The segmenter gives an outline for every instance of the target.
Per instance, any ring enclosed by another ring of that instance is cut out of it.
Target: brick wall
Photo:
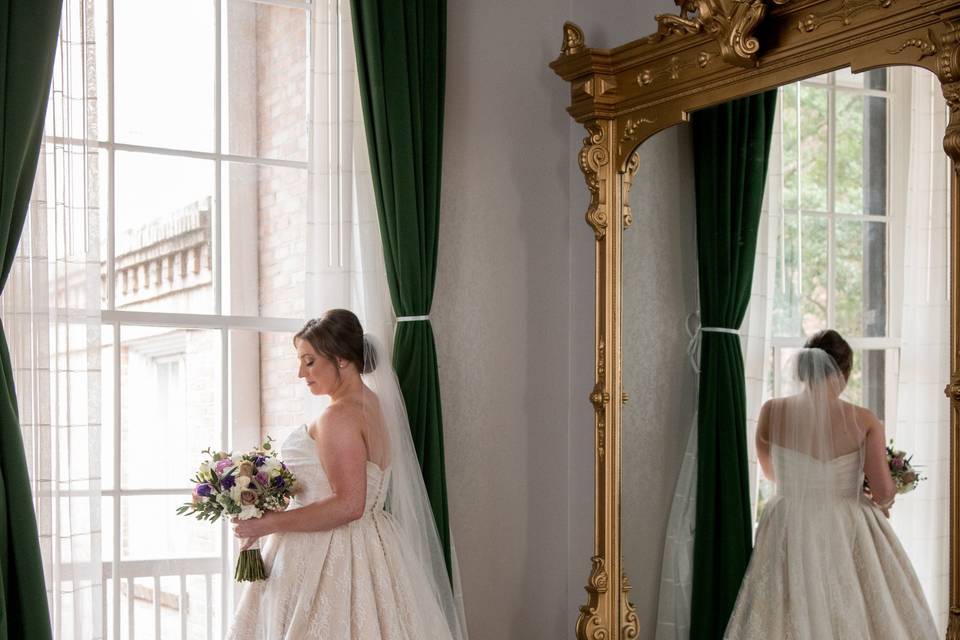
[[[302,11],[258,4],[256,24],[257,46],[257,127],[258,153],[261,157],[306,160],[308,155],[305,109],[306,67],[306,22]],[[263,316],[303,318],[304,314],[304,282],[306,250],[307,175],[305,170],[280,167],[260,167],[258,179],[258,234],[260,311]],[[277,436],[286,428],[303,420],[303,394],[298,390],[296,357],[290,334],[263,334],[260,339],[261,417],[262,433]]]

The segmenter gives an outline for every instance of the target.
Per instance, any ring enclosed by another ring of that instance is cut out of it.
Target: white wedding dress
[[[793,449],[772,445],[771,456],[777,483],[777,493],[765,507],[757,533],[756,544],[724,637],[732,639],[863,640],[934,640],[937,636],[934,622],[913,568],[886,517],[862,492],[864,474],[859,450],[824,461]]]
[[[239,601],[228,638],[235,640],[445,640],[456,637],[421,566],[410,560],[416,556],[391,513],[384,508],[391,485],[391,467],[384,469],[368,461],[365,511],[361,518],[330,531],[280,533],[269,536],[262,550],[268,579],[250,584]],[[294,430],[282,444],[281,457],[298,479],[299,489],[291,509],[331,496],[331,488],[316,453],[315,444],[304,425]]]

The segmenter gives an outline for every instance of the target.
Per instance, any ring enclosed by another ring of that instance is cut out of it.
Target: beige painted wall
[[[639,3],[622,0],[567,1],[449,0],[448,11],[447,89],[439,263],[432,318],[438,345],[452,523],[460,558],[472,640],[526,640],[572,638],[576,611],[583,602],[593,535],[593,416],[586,398],[593,383],[593,236],[583,220],[587,191],[575,159],[584,133],[565,112],[570,90],[546,65],[559,54],[562,22],[572,19],[584,28],[589,46],[614,46],[655,30],[654,14],[675,11],[673,0]],[[653,202],[664,185],[652,184],[639,189],[633,206],[645,211],[644,202]],[[650,491],[672,493],[674,479],[660,473]],[[645,565],[659,564],[660,548],[643,549]],[[651,327],[651,336],[673,334],[675,326]],[[644,598],[640,619],[651,620],[655,612]]]

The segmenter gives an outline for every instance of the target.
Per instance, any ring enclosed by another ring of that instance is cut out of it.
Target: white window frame
[[[314,208],[313,184],[317,161],[314,142],[314,106],[327,103],[335,113],[320,115],[342,122],[339,106],[341,63],[341,12],[338,0],[320,3],[315,0],[213,0],[215,20],[214,128],[214,151],[204,152],[115,142],[114,63],[114,0],[104,0],[107,30],[106,62],[107,86],[107,118],[105,139],[92,142],[46,135],[44,142],[90,145],[105,152],[108,187],[101,209],[107,217],[106,236],[107,303],[101,312],[102,326],[112,331],[112,367],[113,401],[113,468],[114,486],[101,492],[113,503],[112,557],[103,561],[103,580],[117,576],[110,594],[105,589],[102,611],[106,637],[120,638],[124,631],[121,626],[121,580],[126,581],[127,593],[133,593],[135,578],[153,578],[154,594],[160,591],[160,577],[179,577],[181,603],[186,595],[186,575],[204,575],[207,603],[213,605],[212,578],[219,573],[223,579],[219,606],[220,629],[215,631],[208,614],[206,635],[208,639],[225,636],[231,612],[234,589],[228,588],[232,581],[232,538],[224,526],[221,539],[221,558],[121,561],[121,498],[135,496],[188,496],[190,489],[121,489],[121,328],[141,326],[215,330],[220,333],[220,396],[219,419],[222,445],[228,449],[236,442],[256,441],[261,435],[250,426],[230,428],[240,394],[230,395],[231,365],[239,369],[237,356],[231,358],[230,331],[265,332],[295,332],[302,327],[302,318],[282,318],[224,314],[224,227],[222,209],[224,201],[222,171],[224,162],[301,169],[308,174],[307,207],[309,216]],[[212,218],[212,268],[214,308],[211,314],[162,313],[115,309],[115,252],[116,152],[134,152],[214,161],[214,210]],[[262,4],[304,10],[307,37],[305,86],[307,157],[305,161],[264,158],[224,153],[222,149],[223,113],[222,102],[224,31],[224,12],[229,4]],[[320,204],[337,215],[340,184],[337,174],[329,176],[329,201]],[[154,598],[154,636],[160,638],[160,598]],[[134,598],[128,598],[128,636],[134,637]],[[181,606],[180,624],[182,637],[186,637],[187,619]],[[333,135],[329,143],[334,153],[339,153],[339,140]],[[330,45],[318,56],[317,37]],[[112,616],[107,619],[108,597],[112,602]],[[325,78],[325,86],[316,86],[316,78]],[[315,98],[318,91],[327,99],[324,103]]]
[[[893,74],[887,69],[887,88],[883,90],[854,87],[836,83],[835,76],[828,81],[826,74],[797,82],[798,89],[803,85],[827,88],[829,119],[828,127],[827,192],[827,211],[811,211],[802,209],[801,195],[802,177],[797,180],[798,205],[803,212],[803,216],[828,220],[827,328],[835,326],[835,272],[836,250],[835,228],[838,221],[877,222],[884,224],[885,240],[884,266],[886,273],[886,335],[882,337],[844,336],[854,351],[885,351],[884,413],[890,416],[896,405],[896,372],[899,366],[900,339],[891,322],[892,279],[891,274],[891,255],[893,218],[904,214],[893,210],[892,203],[899,201],[896,192],[901,187],[894,177],[903,169],[903,160],[892,153],[893,125],[901,116],[893,82]],[[836,211],[834,182],[835,166],[836,92],[854,93],[863,96],[880,96],[887,100],[886,121],[886,215],[856,214],[840,213]],[[787,337],[772,335],[770,341],[773,351],[773,393],[775,397],[782,393],[782,359],[784,349],[802,349],[807,338],[796,336]],[[784,127],[778,108],[777,119],[781,141]],[[779,189],[784,194],[784,176],[781,171]],[[782,206],[780,215],[793,210]],[[797,90],[797,101],[801,93]],[[780,146],[781,161],[783,150]]]

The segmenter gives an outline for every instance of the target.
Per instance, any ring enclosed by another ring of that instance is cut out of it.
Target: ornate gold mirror
[[[919,440],[896,422],[911,405],[897,386],[913,370],[914,419],[927,423],[922,448],[938,450],[942,459],[926,467],[927,483],[944,486],[940,501],[948,540],[940,573],[948,573],[948,587],[933,611],[948,610],[947,637],[960,637],[960,514],[957,467],[960,458],[960,352],[958,169],[960,158],[960,2],[943,0],[678,0],[679,14],[659,17],[657,32],[614,49],[590,49],[577,25],[565,24],[561,56],[550,65],[571,87],[570,115],[587,129],[579,161],[591,197],[586,219],[596,238],[596,379],[589,398],[595,409],[596,455],[595,549],[576,631],[579,639],[653,637],[657,619],[638,615],[655,607],[661,567],[649,560],[649,546],[661,548],[673,497],[642,492],[644,457],[682,463],[696,405],[693,367],[684,360],[690,335],[696,335],[698,296],[693,185],[689,118],[698,110],[780,86],[768,172],[764,219],[759,234],[753,295],[773,295],[774,318],[748,316],[744,323],[748,418],[755,421],[760,399],[776,389],[778,369],[804,334],[830,326],[855,334],[854,400],[872,408],[887,424],[887,433],[916,447]],[[901,328],[919,317],[903,301],[921,288],[926,292],[928,323],[913,332],[930,340],[896,342]],[[918,107],[905,96],[921,95],[926,83],[940,86],[945,105],[932,101],[916,131],[898,124]],[[830,281],[817,292],[790,286],[791,273],[802,281],[805,261],[821,260]],[[910,219],[911,197],[944,201],[941,225]],[[648,183],[676,185],[675,197],[661,201],[635,199]],[[831,121],[822,131],[805,131],[803,123],[820,108]],[[944,155],[921,139],[924,128],[939,128]],[[925,272],[886,269],[894,258],[904,265],[925,261]],[[806,250],[818,236],[827,248],[822,256],[808,257]],[[921,171],[906,156],[924,153],[929,162]],[[677,329],[652,335],[644,329],[666,323]],[[939,389],[939,400],[926,402],[932,387]],[[763,277],[773,283],[763,292],[756,289]],[[763,502],[763,485],[750,496]],[[800,138],[822,137],[803,147]],[[868,265],[882,265],[877,277]]]

